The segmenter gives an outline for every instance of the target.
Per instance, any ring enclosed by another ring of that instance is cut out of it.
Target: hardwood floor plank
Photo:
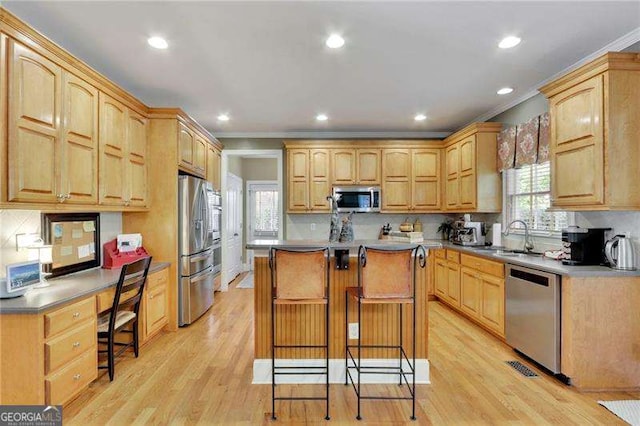
[[[253,307],[253,290],[236,288],[233,282],[228,293],[216,293],[213,308],[195,323],[176,332],[161,334],[142,349],[138,359],[129,353],[117,361],[115,381],[110,383],[105,372],[80,397],[64,408],[65,423],[70,425],[133,424],[209,425],[214,424],[252,425],[270,423],[271,386],[251,384],[254,352]],[[505,344],[434,300],[428,304],[431,385],[417,386],[417,422],[410,422],[410,402],[362,401],[362,415],[367,424],[474,425],[518,424],[560,424],[567,425],[602,424],[613,425],[625,423],[596,403],[597,399],[640,399],[640,393],[579,393],[547,375],[521,358]],[[277,402],[278,424],[325,424],[323,402]],[[356,399],[351,386],[331,384],[331,424],[366,424],[355,420]],[[322,395],[324,387],[316,385],[279,385],[278,391],[292,396],[305,392]],[[540,374],[538,378],[526,378],[504,363],[516,358]],[[397,386],[368,385],[362,387],[367,393],[400,392]]]

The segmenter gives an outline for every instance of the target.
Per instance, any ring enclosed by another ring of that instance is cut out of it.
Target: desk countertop
[[[39,314],[81,298],[96,294],[117,284],[121,269],[107,269],[98,268],[47,280],[51,286],[38,289],[32,289],[23,296],[10,299],[0,299],[0,314]],[[150,267],[149,274],[169,267],[170,263],[160,262],[153,262]]]

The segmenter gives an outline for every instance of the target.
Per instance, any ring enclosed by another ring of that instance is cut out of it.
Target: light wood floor
[[[232,288],[241,280],[239,276],[228,293],[216,293],[213,308],[194,324],[175,333],[164,333],[142,349],[138,360],[129,354],[117,361],[115,381],[111,384],[104,373],[80,398],[64,408],[65,424],[246,424],[269,423],[271,410],[270,385],[252,385],[253,331],[252,324],[253,290]],[[503,361],[517,358],[510,348],[437,302],[430,302],[430,339],[431,385],[418,385],[417,422],[409,422],[410,405],[406,402],[363,401],[363,422],[355,421],[356,400],[351,387],[335,384],[331,386],[331,424],[434,424],[438,425],[553,424],[625,424],[598,404],[597,399],[640,399],[640,393],[604,394],[580,394],[550,377],[526,378],[507,366]],[[280,402],[277,406],[278,424],[325,423],[322,402]],[[318,386],[282,387],[282,392],[318,391]],[[370,385],[370,391],[376,392],[389,386]]]

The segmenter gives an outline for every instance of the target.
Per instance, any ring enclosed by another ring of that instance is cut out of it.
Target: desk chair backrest
[[[328,294],[329,266],[329,249],[326,247],[315,249],[295,250],[271,248],[269,259],[274,295],[275,299],[295,300],[316,299],[326,298]]]
[[[110,309],[109,328],[109,332],[113,332],[115,325],[118,311],[129,310],[133,311],[137,317],[139,312],[139,308],[152,257],[147,257],[128,264],[126,264],[122,267],[118,283],[116,287],[113,304]],[[130,292],[134,292],[133,296],[121,302],[121,296]],[[133,309],[128,308],[133,307]]]

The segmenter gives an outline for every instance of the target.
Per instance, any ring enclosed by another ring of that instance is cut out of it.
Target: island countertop
[[[442,242],[437,240],[427,240],[417,243],[409,243],[400,241],[371,239],[373,240],[356,240],[349,242],[330,242],[326,240],[274,240],[260,239],[247,242],[246,248],[250,250],[266,250],[271,247],[284,248],[299,248],[297,249],[324,247],[328,247],[332,250],[337,249],[345,249],[356,250],[362,245],[370,247],[397,248],[397,249],[413,247],[420,245],[427,249],[432,248],[443,248]]]
[[[76,273],[47,280],[51,286],[38,289],[32,289],[23,296],[7,299],[0,299],[0,314],[38,314],[87,296],[98,293],[108,288],[116,285],[119,279],[121,268],[111,269],[96,268],[91,270]],[[169,267],[170,263],[160,262],[152,262],[149,270],[149,274]]]

